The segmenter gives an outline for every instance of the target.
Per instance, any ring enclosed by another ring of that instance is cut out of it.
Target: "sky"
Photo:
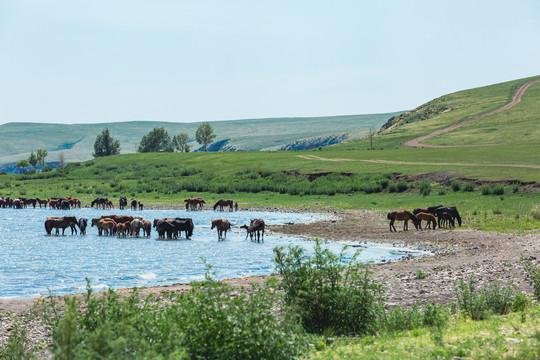
[[[540,0],[373,1],[353,0],[191,0],[0,0],[0,122],[92,123],[139,120],[190,122],[281,117],[302,117],[382,113],[412,109],[434,98],[453,92],[531,76],[540,75]]]

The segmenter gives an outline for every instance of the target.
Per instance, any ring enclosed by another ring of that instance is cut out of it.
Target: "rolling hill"
[[[61,151],[66,162],[90,160],[96,136],[105,128],[109,128],[111,135],[121,141],[121,154],[135,152],[143,135],[155,127],[163,127],[172,135],[185,131],[190,137],[192,148],[196,150],[199,146],[194,139],[196,130],[201,123],[181,123],[150,121],[134,121],[96,124],[71,124],[7,123],[0,126],[0,130],[3,140],[0,144],[0,165],[28,158],[31,151],[40,148],[47,149],[49,153],[47,161],[57,161]],[[228,150],[277,150],[293,144],[302,144],[301,148],[307,148],[312,144],[327,144],[318,139],[333,136],[340,141],[347,139],[357,139],[367,136],[370,127],[378,128],[390,118],[400,113],[299,118],[252,119],[210,122],[217,135],[214,146],[210,146],[213,151]]]

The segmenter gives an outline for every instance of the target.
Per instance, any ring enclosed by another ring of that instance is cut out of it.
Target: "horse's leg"
[[[408,220],[404,220],[404,224],[403,231],[408,231]]]
[[[392,232],[392,228],[394,223],[394,219],[391,219],[389,226],[390,226],[390,232]],[[395,232],[395,227],[394,230]]]

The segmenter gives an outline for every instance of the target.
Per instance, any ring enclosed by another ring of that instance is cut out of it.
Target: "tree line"
[[[138,153],[159,152],[174,152],[175,150],[181,152],[189,152],[191,149],[189,143],[189,136],[185,131],[171,137],[169,133],[162,127],[156,127],[147,134],[143,136],[137,149]],[[94,151],[92,155],[94,158],[120,154],[120,141],[112,137],[108,128],[105,128],[97,137],[94,144]],[[205,152],[208,144],[212,143],[216,136],[212,127],[208,122],[204,122],[198,128],[195,135],[196,141],[202,146]]]
[[[174,152],[175,150],[181,152],[188,152],[192,149],[189,144],[189,136],[185,131],[171,137],[164,127],[156,127],[147,134],[143,136],[138,147],[137,152],[141,153],[156,152]],[[112,137],[108,128],[105,128],[96,138],[92,155],[94,158],[120,154],[121,145],[119,140]],[[38,164],[43,172],[51,169],[45,166],[45,160],[48,155],[48,150],[39,148],[36,152],[32,151],[28,159],[23,159],[16,162],[16,167],[20,168],[23,172],[28,167],[32,166],[34,172],[37,171]],[[196,141],[203,146],[205,152],[208,144],[212,143],[216,136],[212,127],[208,122],[204,122],[198,128],[195,135]],[[60,157],[60,162],[63,166],[63,155],[61,152]]]

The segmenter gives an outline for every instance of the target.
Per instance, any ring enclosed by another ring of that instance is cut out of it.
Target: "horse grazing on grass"
[[[446,228],[451,227],[455,227],[455,224],[454,219],[450,213],[445,211],[438,211],[437,213],[437,217],[439,228],[443,228],[442,227]]]
[[[64,217],[52,217],[48,218],[45,222],[45,228],[47,235],[51,235],[52,229],[56,229],[57,236],[59,233],[59,229],[62,229],[62,235],[64,235],[65,229],[70,226],[73,235],[74,232],[77,233],[76,229],[77,221],[76,217],[72,216],[66,216]]]
[[[457,222],[460,227],[462,224],[462,220],[456,207],[443,207],[445,206],[437,208],[434,212],[434,214],[438,217],[439,217],[438,213],[443,213],[445,212],[449,214],[452,218],[452,225],[454,228],[455,220],[459,221]],[[439,226],[440,228],[440,223]]]
[[[431,229],[435,230],[437,225],[437,220],[434,215],[430,213],[421,212],[416,214],[417,219],[419,220],[418,225],[421,231],[422,227],[421,224],[423,220],[426,220],[426,225],[424,229]]]
[[[211,221],[211,229],[217,228],[218,237],[218,241],[222,239],[226,239],[226,235],[227,231],[232,227],[227,219],[217,219]]]
[[[408,231],[408,220],[412,220],[417,231],[418,229],[418,220],[416,216],[410,212],[408,211],[394,211],[389,213],[388,212],[387,219],[391,220],[390,223],[390,231],[393,232],[391,231],[398,232],[395,228],[394,224],[395,220],[404,221],[404,226],[403,231]]]
[[[226,200],[222,199],[220,201],[219,199],[213,207],[213,210],[216,210],[219,206],[219,210],[222,211],[224,210],[224,207],[229,207],[229,211],[232,211],[234,203],[233,200],[227,199]]]
[[[249,234],[251,240],[253,241],[255,239],[258,243],[261,239],[261,232],[262,234],[262,239],[264,242],[264,237],[265,223],[263,219],[253,219],[250,223],[250,225],[243,225],[239,228],[243,228],[247,230],[246,236],[246,240]]]
[[[419,213],[426,213],[435,214],[435,210],[441,207],[444,207],[444,205],[437,205],[439,206],[435,206],[424,208],[417,208],[413,210],[413,214],[416,215]]]

